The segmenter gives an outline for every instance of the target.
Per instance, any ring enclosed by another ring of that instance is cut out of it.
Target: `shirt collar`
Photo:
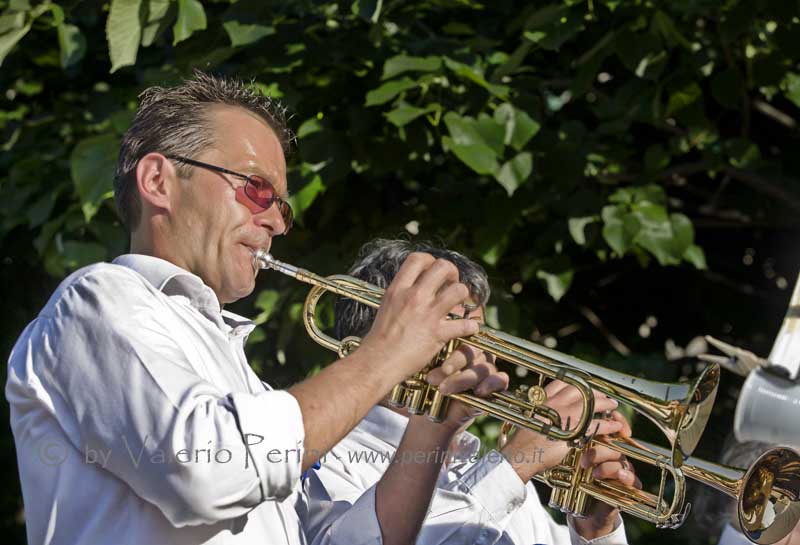
[[[384,406],[375,405],[358,426],[361,430],[379,438],[396,448],[398,447],[408,424],[408,418]],[[480,446],[480,440],[472,434],[465,431],[460,434],[454,442],[451,454],[455,460],[465,460],[478,453]]]
[[[125,254],[114,259],[112,263],[129,268],[142,276],[157,289],[166,295],[186,298],[190,304],[206,317],[223,329],[225,324],[235,329],[239,328],[242,334],[247,334],[253,329],[254,325],[250,320],[236,314],[222,310],[215,293],[200,277],[166,260],[152,256],[139,254]]]

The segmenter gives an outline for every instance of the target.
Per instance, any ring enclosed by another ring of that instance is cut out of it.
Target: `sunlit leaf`
[[[112,65],[110,72],[114,72],[120,68],[135,64],[141,37],[141,25],[140,18],[141,0],[112,0],[110,11],[106,26],[106,36]]]

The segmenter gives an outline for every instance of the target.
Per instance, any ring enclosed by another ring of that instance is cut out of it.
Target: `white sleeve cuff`
[[[270,500],[282,500],[289,496],[295,488],[300,485],[303,457],[304,428],[301,411],[296,399],[288,392],[276,390],[255,395],[240,393],[235,393],[230,396],[236,412],[239,426],[246,450],[242,460],[233,460],[255,469],[261,484],[261,501]]]
[[[622,518],[618,513],[614,529],[611,533],[599,537],[594,539],[588,540],[579,535],[573,525],[572,518],[567,516],[567,523],[569,530],[570,538],[572,545],[627,545],[627,539]]]
[[[512,515],[526,500],[527,490],[525,485],[508,462],[499,452],[492,450],[465,472],[458,482],[467,488],[476,501],[483,507],[495,521],[499,523]]]

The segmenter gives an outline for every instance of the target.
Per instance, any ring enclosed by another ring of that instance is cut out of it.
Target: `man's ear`
[[[157,153],[149,153],[139,160],[136,171],[137,187],[142,200],[157,209],[171,210],[171,199],[175,190],[175,183],[177,179],[177,173],[173,164],[164,155]]]

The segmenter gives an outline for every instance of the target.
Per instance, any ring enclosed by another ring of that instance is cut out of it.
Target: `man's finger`
[[[621,435],[627,437],[632,437],[632,430],[630,424],[627,419],[623,414],[618,411],[613,411],[611,414],[611,418],[616,421],[620,422],[622,424],[622,428],[619,433]]]
[[[431,370],[426,377],[427,382],[432,385],[437,386],[441,384],[447,377],[469,366],[481,363],[487,363],[492,364],[486,358],[485,353],[470,346],[461,344],[442,364],[442,365]]]
[[[441,366],[443,371],[448,375],[462,369],[468,365],[487,360],[483,352],[470,346],[463,344],[459,344],[458,348],[443,362]]]
[[[395,289],[403,289],[408,288],[414,284],[419,276],[434,263],[435,259],[432,255],[420,252],[416,252],[410,254],[403,263],[391,283],[389,290],[393,285]]]
[[[618,403],[616,400],[607,397],[603,395],[595,396],[594,409],[595,413],[604,413],[607,411],[612,411],[618,407]]]
[[[492,365],[485,362],[477,364],[471,366],[449,376],[442,381],[439,386],[439,391],[446,395],[473,389],[492,373],[496,371]]]
[[[592,474],[596,479],[611,480],[616,480],[625,485],[631,487],[636,486],[638,478],[626,465],[618,461],[604,462],[594,467]],[[640,480],[638,483],[641,486]]]
[[[507,390],[509,383],[509,376],[504,372],[495,372],[486,377],[475,389],[476,395],[483,397],[487,396],[492,393]]]
[[[439,338],[445,341],[455,338],[467,337],[478,332],[479,324],[476,320],[468,319],[457,319],[453,320],[447,319],[443,319],[439,326]]]

